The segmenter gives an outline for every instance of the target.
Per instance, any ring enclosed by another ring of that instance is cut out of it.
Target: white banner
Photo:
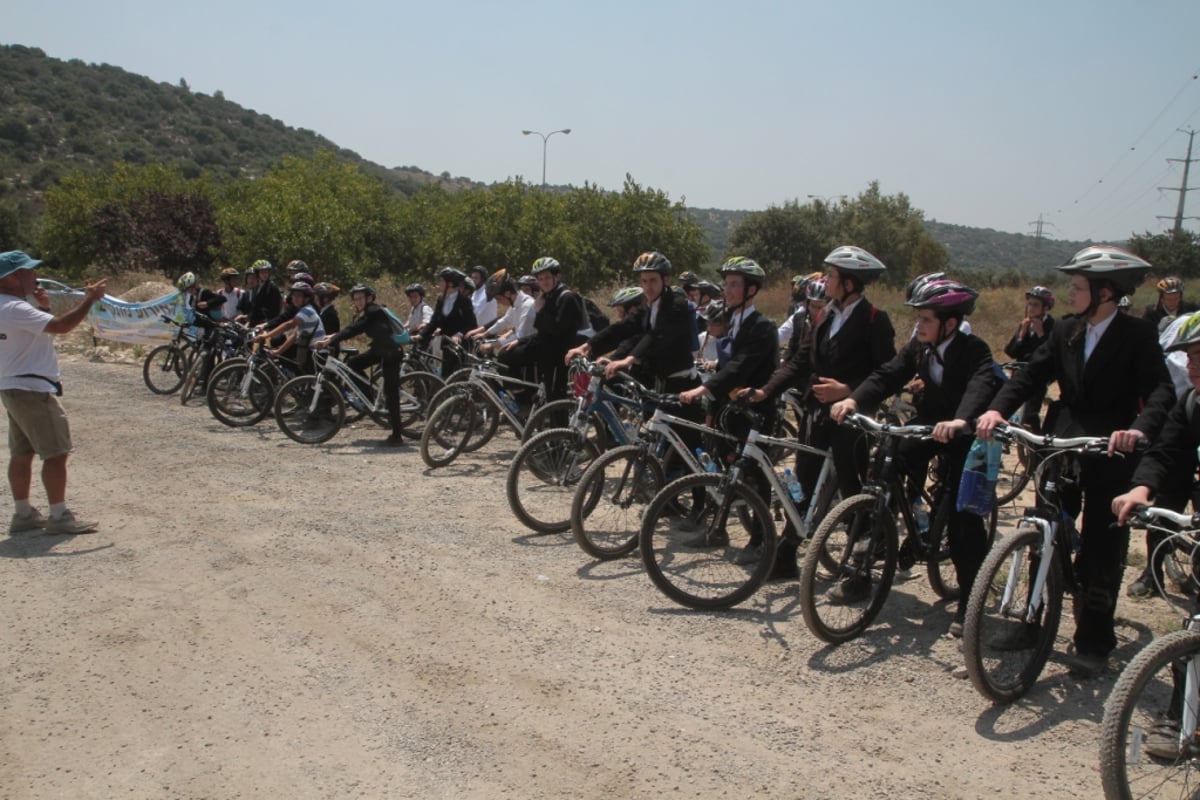
[[[174,335],[176,328],[160,319],[164,315],[180,323],[191,323],[192,311],[185,306],[183,294],[177,291],[169,295],[147,302],[129,303],[107,295],[89,310],[88,320],[92,328],[94,337],[113,341],[137,344],[152,343],[169,341]]]

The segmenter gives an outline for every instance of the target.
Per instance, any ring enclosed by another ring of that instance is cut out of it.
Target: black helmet
[[[723,291],[718,285],[706,280],[701,280],[695,285],[702,296],[706,296],[712,299],[716,299],[722,297]]]
[[[468,271],[468,275],[474,282],[474,277],[477,273],[482,276],[481,280],[476,282],[479,284],[483,284],[489,276],[488,269],[481,265],[472,266]]]
[[[305,262],[297,259],[289,262],[286,269],[290,272],[308,272],[308,268]]]
[[[701,280],[695,272],[689,270],[679,274],[679,284],[686,290],[697,288],[701,282]]]
[[[320,282],[313,287],[313,291],[317,296],[335,298],[340,294],[340,287],[329,282]]]
[[[449,266],[445,266],[438,270],[435,277],[461,286],[467,280],[467,275],[457,268]]]
[[[636,273],[647,272],[656,272],[665,277],[670,275],[672,270],[672,266],[669,260],[663,255],[656,251],[648,251],[638,256],[633,265],[633,271]]]
[[[509,277],[506,269],[500,269],[491,275],[487,280],[484,286],[487,299],[492,300],[499,294],[507,292],[517,292],[517,287],[511,277]]]
[[[352,298],[355,293],[362,293],[373,298],[377,296],[373,287],[364,283],[358,283],[351,288],[349,293]]]
[[[720,270],[721,275],[736,274],[742,275],[747,285],[752,285],[761,288],[765,281],[765,271],[753,260],[748,258],[735,256],[728,259],[722,266]]]
[[[426,289],[421,283],[413,283],[406,286],[404,289],[405,294],[417,293],[420,297],[424,298],[426,295]]]

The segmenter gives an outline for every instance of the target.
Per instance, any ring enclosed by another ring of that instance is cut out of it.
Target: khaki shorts
[[[8,445],[11,456],[24,456],[36,454],[44,460],[68,453],[73,449],[66,414],[58,399],[53,393],[14,389],[0,390],[0,400],[7,411],[8,421]]]

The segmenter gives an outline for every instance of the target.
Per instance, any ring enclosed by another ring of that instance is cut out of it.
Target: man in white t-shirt
[[[481,325],[466,334],[470,338],[497,337],[493,345],[483,345],[483,352],[487,353],[491,348],[496,353],[511,349],[524,339],[528,339],[532,334],[535,315],[535,302],[532,297],[520,291],[515,282],[508,274],[506,269],[501,269],[492,275],[485,283],[485,289],[489,299],[496,302],[506,312],[489,326]]]
[[[92,305],[103,297],[107,282],[102,280],[86,285],[81,303],[58,317],[50,314],[48,294],[37,286],[36,268],[41,262],[20,251],[0,252],[0,399],[8,415],[10,460],[8,474],[15,505],[9,535],[45,528],[46,534],[78,534],[94,532],[99,525],[76,517],[66,506],[67,460],[72,447],[67,417],[56,396],[61,394],[60,371],[52,336],[70,332],[83,321]],[[33,456],[37,455],[43,462],[41,475],[50,506],[49,519],[30,504]],[[27,300],[33,298],[36,307]]]

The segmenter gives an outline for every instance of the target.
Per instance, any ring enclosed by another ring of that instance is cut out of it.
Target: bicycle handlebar
[[[1157,522],[1169,522],[1179,527],[1182,531],[1194,531],[1200,528],[1200,513],[1189,514],[1177,512],[1167,508],[1152,506],[1136,505],[1128,521],[1132,527],[1146,527]]]
[[[1107,452],[1110,438],[1093,436],[1061,437],[1045,434],[1034,434],[1016,425],[1009,424],[997,426],[992,434],[1002,442],[1017,442],[1030,448],[1042,450],[1073,450],[1086,453],[1094,453]],[[1138,450],[1144,449],[1149,445],[1144,439],[1138,442]]]
[[[854,412],[844,418],[840,424],[856,428],[873,433],[904,438],[927,438],[932,434],[934,427],[929,425],[896,425],[884,422],[879,422],[871,417]]]

